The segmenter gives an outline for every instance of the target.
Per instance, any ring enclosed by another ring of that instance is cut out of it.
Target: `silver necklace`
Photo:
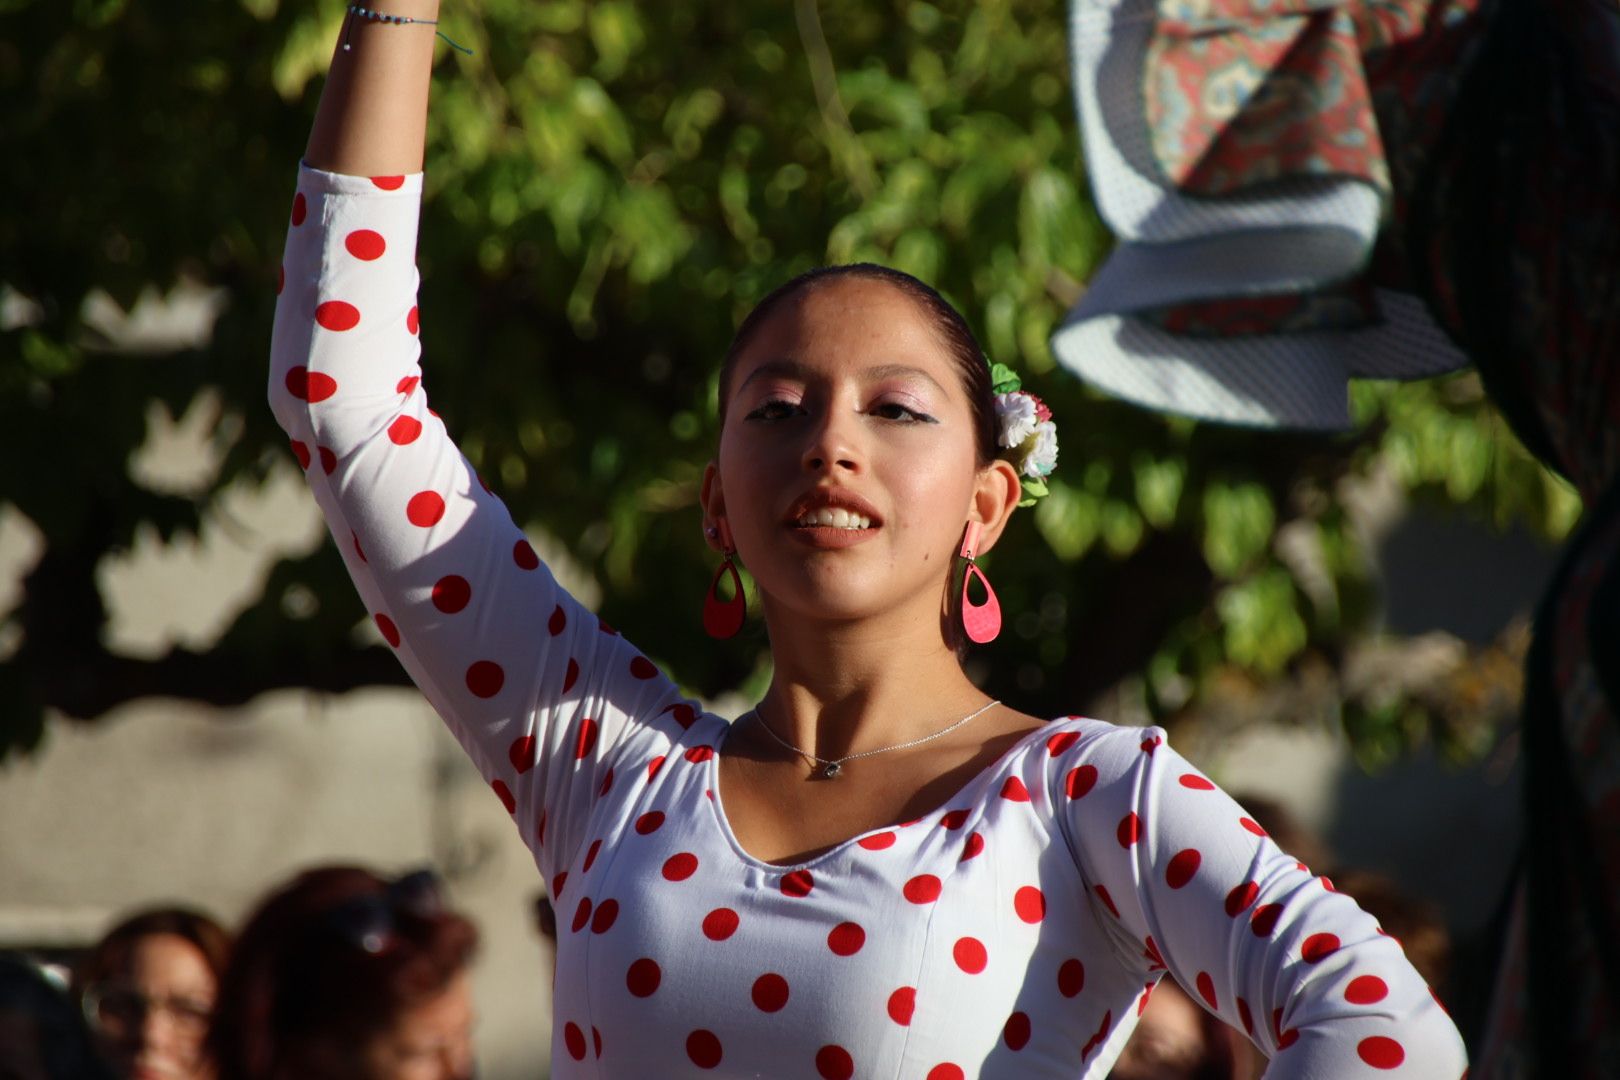
[[[901,743],[852,754],[836,759],[825,759],[809,753],[783,739],[770,728],[756,708],[751,713],[765,732],[780,745],[818,767],[819,775],[825,779],[833,779],[841,774],[843,765],[848,761],[920,745],[951,733],[1000,703],[998,699],[987,704],[945,727],[928,735]]]

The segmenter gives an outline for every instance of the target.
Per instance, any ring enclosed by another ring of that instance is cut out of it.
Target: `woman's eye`
[[[929,422],[934,421],[932,417],[920,411],[898,403],[890,402],[875,406],[872,410],[873,415],[889,420],[906,423]]]
[[[793,403],[781,400],[771,400],[763,403],[746,415],[748,420],[775,420],[784,419],[794,414],[799,407]]]

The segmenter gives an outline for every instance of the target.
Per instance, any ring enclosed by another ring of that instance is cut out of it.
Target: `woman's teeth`
[[[842,508],[832,507],[823,507],[806,513],[797,520],[796,524],[801,527],[829,526],[835,528],[858,530],[871,528],[870,518],[850,512]]]

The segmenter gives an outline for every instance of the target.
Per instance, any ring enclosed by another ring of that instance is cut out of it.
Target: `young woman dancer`
[[[775,677],[758,707],[732,722],[700,710],[629,643],[563,592],[428,409],[417,363],[414,250],[436,2],[390,0],[388,22],[351,7],[295,194],[272,352],[271,399],[376,624],[512,814],[554,896],[559,917],[553,1076],[1103,1077],[1156,981],[1167,972],[1274,1056],[1269,1077],[1461,1076],[1461,1039],[1397,945],[1349,900],[1277,848],[1237,805],[1164,744],[1163,734],[1073,717],[1045,721],[986,698],[961,671],[958,635],[984,636],[989,613],[953,602],[958,555],[994,544],[1020,498],[1019,470],[999,457],[989,370],[960,317],[918,282],[877,269],[844,270],[791,283],[762,303],[737,334],[721,384],[722,433],[701,497],[710,545],[751,567],[771,641]],[[716,601],[704,621],[721,630],[737,613]]]

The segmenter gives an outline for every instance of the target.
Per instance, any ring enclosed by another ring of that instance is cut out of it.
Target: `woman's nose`
[[[836,410],[830,410],[819,423],[812,427],[802,456],[802,464],[806,471],[813,473],[834,472],[859,472],[864,461],[854,418],[845,416]]]

